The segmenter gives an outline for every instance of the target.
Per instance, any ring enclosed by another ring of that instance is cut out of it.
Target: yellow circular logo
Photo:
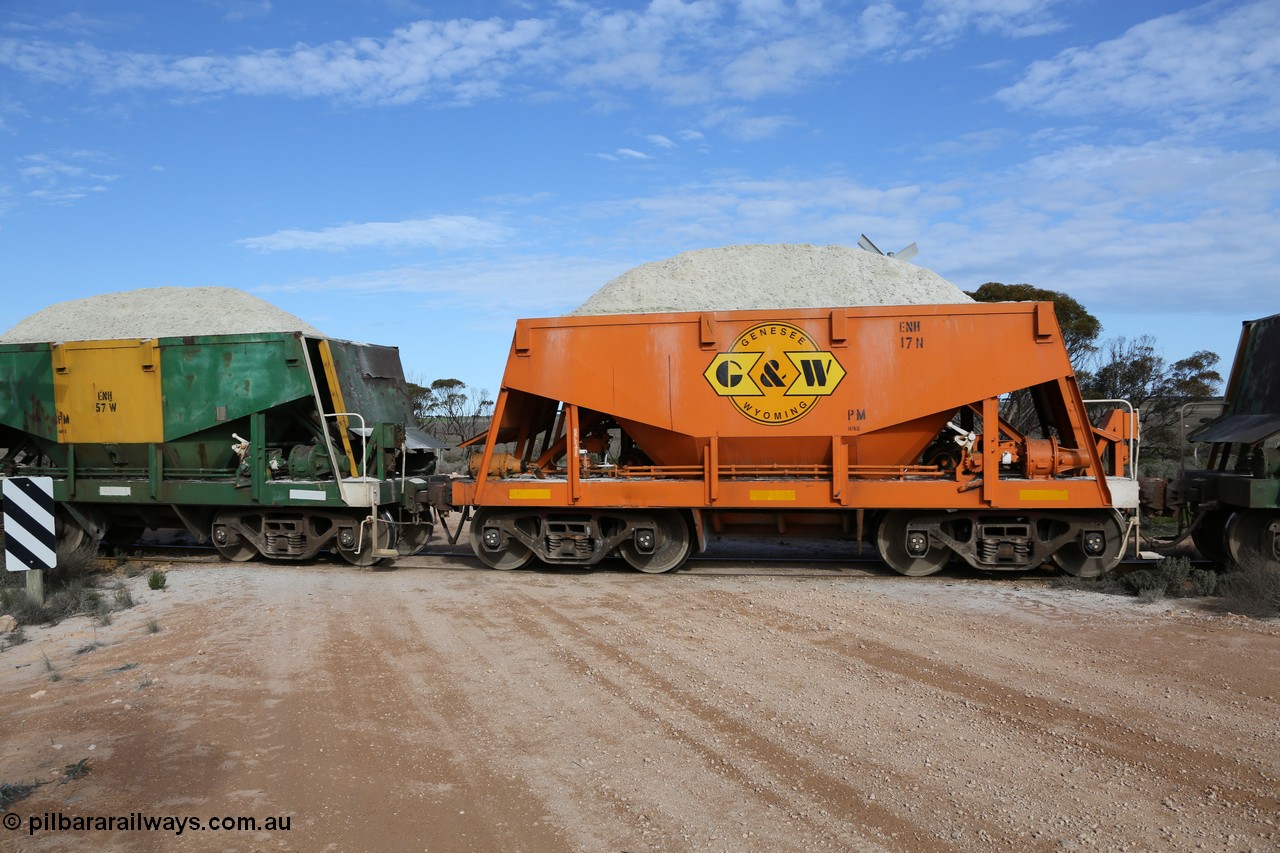
[[[805,331],[789,323],[767,322],[750,327],[739,334],[729,350],[716,356],[703,374],[717,395],[731,398],[739,412],[757,423],[775,425],[794,422],[809,412],[820,397],[832,394],[846,372],[832,353],[820,350]]]

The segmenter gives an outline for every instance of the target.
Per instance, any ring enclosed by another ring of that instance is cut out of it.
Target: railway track
[[[781,552],[755,554],[737,552],[733,553],[711,553],[692,557],[673,575],[703,577],[755,577],[820,578],[899,579],[903,577],[872,554],[861,556],[831,553],[803,554]],[[121,563],[155,563],[159,562],[203,564],[226,562],[211,545],[168,544],[136,546],[122,550],[111,558]],[[494,571],[476,558],[469,548],[445,545],[431,548],[429,552],[401,558],[395,562],[395,567],[441,571],[488,573]],[[1024,572],[983,572],[961,564],[954,564],[935,575],[911,579],[920,582],[947,582],[983,580],[1046,583],[1061,575],[1057,571],[1032,569]],[[545,566],[523,570],[546,574],[571,576],[585,573],[622,576],[639,579],[645,577],[619,560],[607,560],[588,569]],[[1122,561],[1115,571],[1123,573],[1153,566],[1153,560],[1128,558]],[[1216,564],[1206,560],[1192,560],[1196,568],[1214,568]],[[322,555],[316,562],[329,562],[329,557]]]

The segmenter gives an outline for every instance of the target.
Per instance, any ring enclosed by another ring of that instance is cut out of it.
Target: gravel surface
[[[321,332],[298,318],[257,297],[236,289],[221,287],[158,287],[104,294],[55,304],[25,318],[0,336],[0,343],[53,342],[276,332],[302,332],[308,335],[323,336]]]
[[[81,617],[27,632],[28,642],[0,653],[0,782],[48,781],[8,810],[17,815],[291,816],[290,832],[0,834],[2,849],[444,851],[921,851],[1272,851],[1280,848],[1280,757],[1275,706],[1280,675],[1280,627],[1196,609],[1191,602],[1138,603],[1133,599],[1057,590],[1031,580],[987,580],[950,572],[923,579],[902,579],[879,567],[787,571],[651,577],[627,570],[494,572],[462,557],[425,557],[415,566],[372,572],[343,565],[189,564],[172,566],[165,592],[149,591],[142,576],[127,581],[138,604],[105,626]],[[61,783],[66,767],[88,758],[89,775]]]
[[[686,252],[669,259],[641,265],[608,282],[571,315],[632,313],[959,303],[973,301],[957,287],[928,269],[863,250],[837,246],[820,247],[804,244],[769,244],[719,247]]]

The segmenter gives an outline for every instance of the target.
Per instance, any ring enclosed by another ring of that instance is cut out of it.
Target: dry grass
[[[1226,611],[1259,618],[1270,618],[1280,616],[1280,566],[1263,560],[1252,560],[1221,576],[1218,585],[1223,607]]]

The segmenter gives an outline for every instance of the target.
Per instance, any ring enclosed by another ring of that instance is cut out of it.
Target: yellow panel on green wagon
[[[158,341],[152,339],[69,342],[55,345],[51,348],[58,437],[60,443],[150,443],[163,441],[161,378]]]

